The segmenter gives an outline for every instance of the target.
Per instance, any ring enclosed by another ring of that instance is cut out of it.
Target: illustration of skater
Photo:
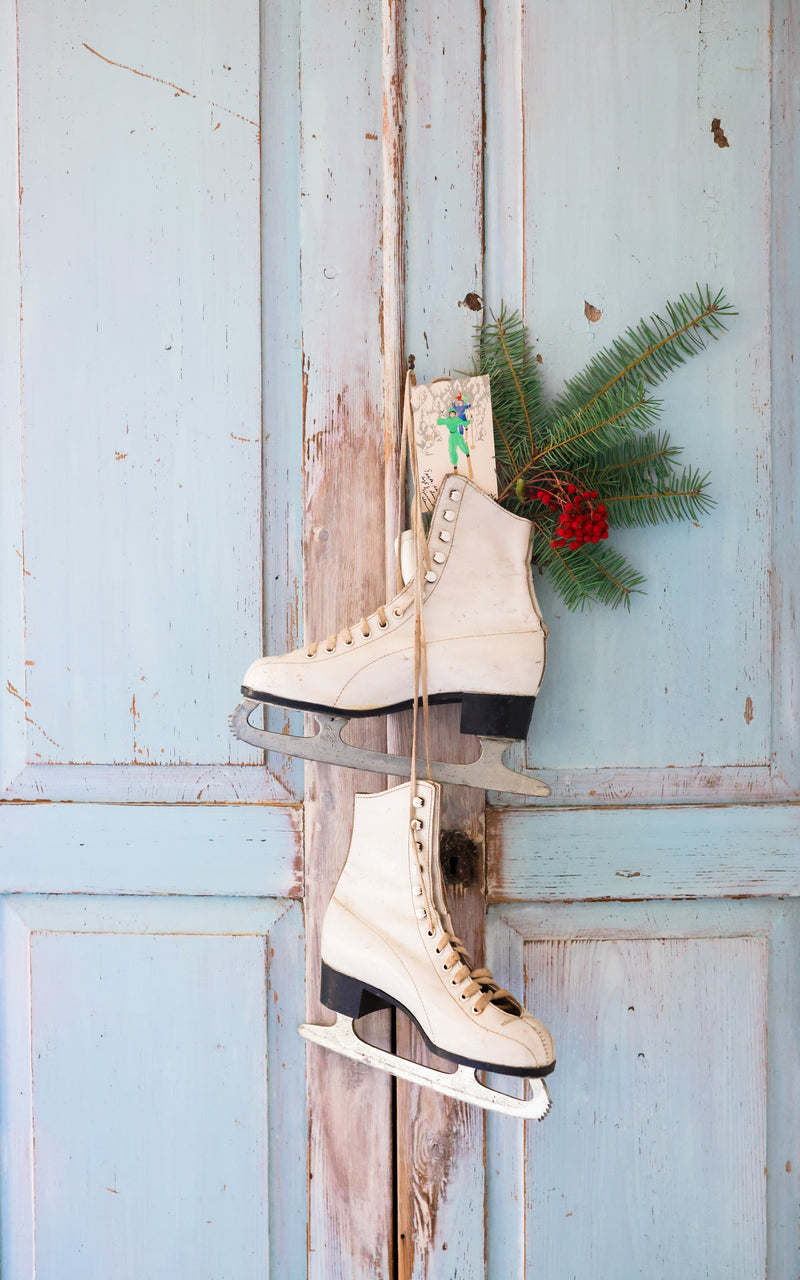
[[[463,453],[466,457],[469,477],[473,479],[473,472],[469,447],[465,435],[465,431],[472,421],[466,417],[466,411],[471,405],[464,405],[462,397],[458,397],[462,404],[454,404],[447,416],[437,418],[437,425],[446,426],[449,432],[448,445],[450,461],[454,471],[458,472],[459,452]]]

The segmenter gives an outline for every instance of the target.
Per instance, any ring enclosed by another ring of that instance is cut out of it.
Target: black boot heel
[[[479,736],[514,739],[526,739],[533,712],[535,697],[525,696],[471,693],[462,695],[460,732]]]
[[[391,1007],[388,1002],[372,992],[356,979],[340,973],[322,962],[321,971],[321,1002],[327,1007],[350,1018],[356,1019],[370,1013]]]

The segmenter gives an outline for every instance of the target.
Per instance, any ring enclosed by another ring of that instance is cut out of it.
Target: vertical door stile
[[[301,217],[304,414],[304,621],[306,641],[323,639],[385,601],[385,570],[382,534],[385,518],[380,308],[382,176],[381,10],[374,0],[349,0],[345,6],[328,1],[303,9],[301,16]],[[313,1280],[389,1280],[393,1266],[392,1080],[315,1046],[307,1049],[309,1128],[309,1277]],[[354,792],[383,789],[385,778],[331,766],[306,766],[306,849],[307,1009],[309,1021],[331,1022],[331,1014],[319,1003],[320,961],[319,937],[323,914],[350,845]],[[355,721],[348,733],[359,745],[386,750],[383,722]]]
[[[405,9],[406,96],[405,149],[405,327],[407,348],[415,355],[419,383],[469,368],[474,328],[481,315],[462,303],[467,294],[483,294],[483,88],[482,5],[446,4]],[[444,1280],[456,1274],[478,1275],[484,1264],[484,1116],[478,1109],[400,1081],[397,1085],[397,1168],[399,1275],[402,1280]],[[479,863],[470,887],[448,887],[455,927],[478,965],[484,961],[484,793],[464,787],[443,787],[442,828],[463,830],[479,845]],[[459,733],[459,706],[431,708],[431,758],[453,760],[475,758],[475,744]],[[398,1019],[397,1052],[426,1062],[436,1063],[406,1019]],[[393,730],[407,751],[408,715]]]

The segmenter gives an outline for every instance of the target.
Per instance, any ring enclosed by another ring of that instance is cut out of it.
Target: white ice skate
[[[322,933],[322,1002],[338,1014],[333,1026],[305,1025],[299,1029],[307,1039],[402,1078],[490,1110],[522,1118],[543,1119],[551,1103],[542,1077],[553,1071],[555,1060],[552,1038],[546,1027],[495,982],[489,969],[475,969],[452,928],[439,861],[439,786],[427,780],[370,795],[356,795],[352,838],[348,857],[325,915]],[[408,1013],[431,1051],[459,1065],[453,1074],[416,1064],[366,1043],[356,1035],[352,1021],[370,1012],[393,1007]],[[529,1078],[530,1097],[521,1100],[480,1083],[476,1070]]]
[[[242,687],[244,698],[229,719],[234,734],[251,745],[309,759],[400,776],[412,776],[409,759],[354,747],[341,740],[341,732],[349,718],[378,715],[411,707],[415,680],[415,639],[417,607],[421,601],[428,703],[461,703],[461,731],[481,738],[481,756],[468,765],[431,762],[430,775],[434,780],[535,796],[549,795],[547,784],[506,767],[502,758],[511,743],[526,737],[544,669],[546,634],[532,584],[529,558],[531,523],[507,511],[462,476],[445,476],[432,516],[418,572],[390,602],[321,643],[312,643],[282,656],[258,658],[246,672]],[[252,713],[265,702],[314,713],[321,730],[314,736],[297,736],[266,730],[249,723]]]

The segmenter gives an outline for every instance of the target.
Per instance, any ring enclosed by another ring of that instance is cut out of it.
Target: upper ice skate
[[[530,568],[531,522],[510,513],[465,478],[454,474],[445,476],[430,521],[424,579],[418,591],[412,578],[391,601],[323,641],[310,643],[281,656],[259,658],[248,668],[241,687],[245,700],[231,718],[233,732],[252,744],[310,758],[404,775],[396,757],[354,750],[339,740],[340,723],[325,720],[377,715],[411,707],[415,680],[415,600],[422,599],[428,703],[461,703],[461,732],[503,742],[483,745],[483,756],[471,766],[445,766],[452,772],[431,771],[434,779],[537,795],[550,794],[545,784],[505,768],[500,758],[511,741],[526,738],[545,663],[546,632],[533,587]],[[259,702],[318,713],[323,737],[297,738],[257,729],[247,719]]]

